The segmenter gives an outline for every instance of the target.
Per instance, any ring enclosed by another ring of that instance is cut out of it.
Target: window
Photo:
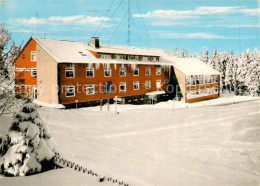
[[[31,61],[36,61],[36,52],[32,51],[31,54]]]
[[[145,61],[149,61],[149,57],[147,56],[143,56],[142,60]]]
[[[200,84],[204,84],[204,76],[203,75],[199,75],[199,78]]]
[[[87,85],[87,93],[88,95],[95,94],[95,85],[93,84],[89,85]]]
[[[74,76],[74,68],[68,67],[65,69],[66,75],[66,77],[71,78],[75,77]]]
[[[190,75],[187,75],[186,79],[187,77],[187,84],[188,86],[192,84],[191,83]]]
[[[126,55],[116,55],[116,59],[126,60]]]
[[[151,88],[151,81],[145,81],[145,88],[147,89]]]
[[[156,83],[156,88],[159,89],[161,88],[161,80],[157,80]]]
[[[75,95],[75,86],[71,85],[70,86],[66,86],[66,97],[74,97]]]
[[[98,54],[98,58],[105,59],[111,59],[111,55],[109,54]]]
[[[145,70],[145,75],[151,75],[151,68],[150,67],[146,67]]]
[[[196,85],[199,85],[200,84],[199,79],[199,75],[197,75],[195,76],[196,80]]]
[[[104,76],[106,77],[110,77],[111,75],[111,68],[104,68]]]
[[[152,57],[152,61],[159,61],[159,57]]]
[[[37,77],[37,69],[35,68],[31,68],[31,76],[33,77]]]
[[[209,76],[207,75],[205,75],[205,84],[209,83],[208,82]]]
[[[191,75],[191,85],[195,85],[195,79],[193,75]]]
[[[214,93],[217,94],[218,92],[218,87],[214,87]]]
[[[104,85],[104,93],[106,94],[107,93],[111,93],[112,91],[112,82],[108,81],[110,82],[106,82]]]
[[[138,56],[132,55],[130,57],[129,55],[129,60],[138,60]]]
[[[135,68],[133,72],[134,74],[134,76],[139,76],[139,68]]]
[[[119,91],[126,91],[126,82],[120,82],[119,89]]]
[[[199,95],[200,93],[199,89],[196,90],[196,95]]]
[[[133,89],[135,90],[139,90],[139,81],[134,81],[133,84]]]
[[[156,75],[161,75],[161,67],[156,67]]]
[[[92,67],[88,68],[90,67],[87,67],[86,72],[86,76],[89,77],[94,77],[94,68]]]
[[[25,72],[26,71],[30,71],[30,68],[16,68],[16,71]]]
[[[125,67],[121,67],[119,73],[120,71],[120,76],[126,76],[126,68]]]

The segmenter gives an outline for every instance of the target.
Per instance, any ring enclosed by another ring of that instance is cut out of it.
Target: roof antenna
[[[130,45],[130,33],[131,35],[130,30],[130,25],[131,27],[130,22],[130,15],[131,17],[130,10],[130,0],[128,0],[128,40],[127,40],[129,47]]]

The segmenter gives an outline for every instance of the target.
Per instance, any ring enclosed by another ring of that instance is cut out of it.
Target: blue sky
[[[248,47],[252,51],[255,47],[260,49],[260,32],[259,5],[260,1],[256,0],[130,0],[130,29],[131,33],[130,44],[136,46],[156,48],[160,48],[170,51],[177,47],[181,50],[183,48],[187,48],[190,54],[196,53],[200,55],[203,47],[209,49],[210,53],[214,50],[226,51],[230,53],[232,51],[236,52],[245,51]],[[12,34],[12,39],[18,44],[25,43],[31,35],[78,41],[89,41],[92,36],[99,36],[101,43],[120,44],[127,45],[128,35],[128,16],[127,12],[128,6],[127,0],[0,0],[0,23],[5,23],[7,28]]]

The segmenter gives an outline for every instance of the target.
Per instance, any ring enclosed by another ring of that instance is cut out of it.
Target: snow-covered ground
[[[229,97],[191,104],[186,104],[179,102],[174,103],[174,111],[172,101],[151,105],[118,105],[119,114],[115,115],[114,110],[114,105],[110,105],[110,112],[105,105],[101,113],[98,107],[84,108],[68,110],[63,110],[43,107],[39,109],[40,114],[49,126],[53,137],[58,145],[57,149],[63,157],[106,176],[117,178],[131,184],[138,185],[259,185],[260,169],[260,100],[234,104],[231,104],[236,98],[239,102],[250,98],[242,97],[233,98]],[[67,179],[68,183],[78,184],[82,183],[89,184],[93,183],[79,173],[69,173],[67,169],[48,172],[27,178],[8,178],[0,179],[0,183],[17,184],[15,180],[20,179],[24,180],[31,179],[42,179],[49,174],[56,180],[48,183],[57,184],[66,184],[62,177],[68,175],[70,179],[75,179],[75,183]],[[1,121],[8,121],[8,117],[1,117],[0,131],[3,135],[5,130]],[[215,103],[223,106],[214,106]],[[200,107],[204,104],[209,106]]]

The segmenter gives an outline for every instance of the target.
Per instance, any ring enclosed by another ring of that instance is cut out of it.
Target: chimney
[[[97,37],[92,37],[91,39],[91,43],[95,48],[99,48],[99,38]]]

